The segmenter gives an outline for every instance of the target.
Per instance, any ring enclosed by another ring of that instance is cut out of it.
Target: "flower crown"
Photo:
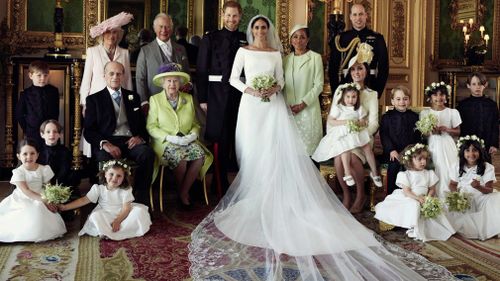
[[[123,168],[125,172],[129,175],[131,175],[130,165],[129,165],[122,161],[118,160],[110,160],[106,162],[105,161],[102,167],[102,171],[105,171],[110,168],[114,166],[119,166]]]
[[[411,148],[406,150],[403,155],[402,159],[406,162],[409,162],[412,158],[414,154],[415,154],[417,150],[422,149],[426,149],[426,145],[419,143],[418,143],[411,147]]]
[[[356,88],[359,92],[361,89],[361,87],[356,83],[352,82],[350,83],[340,84],[342,85],[338,86],[338,90],[342,92],[343,91],[347,88],[351,87],[352,88]]]
[[[430,85],[425,88],[425,95],[427,95],[432,91],[439,87],[443,87],[442,86],[446,87],[449,96],[450,94],[451,96],[451,90],[452,90],[451,86],[442,81],[438,83],[434,82]]]
[[[465,135],[467,136],[460,137],[457,142],[457,147],[459,151],[464,143],[467,141],[475,141],[479,143],[482,149],[486,148],[485,147],[484,140],[480,138],[475,135]]]

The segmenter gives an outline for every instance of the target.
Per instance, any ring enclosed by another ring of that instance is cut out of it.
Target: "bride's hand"
[[[278,92],[282,89],[281,88],[279,85],[274,85],[274,86],[266,90],[262,91],[262,96],[269,97]]]

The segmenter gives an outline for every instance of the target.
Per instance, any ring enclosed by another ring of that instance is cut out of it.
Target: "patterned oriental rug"
[[[197,223],[211,210],[207,207],[201,207],[193,211],[187,212],[173,211],[169,215],[154,221],[150,232],[143,237],[121,241],[100,240],[89,236],[78,237],[79,224],[75,222],[68,226],[69,233],[62,239],[40,243],[28,243],[0,244],[0,280],[24,280],[28,281],[49,280],[121,280],[134,281],[138,280],[173,281],[189,280],[189,263],[187,257],[190,233]],[[397,245],[402,248],[418,253],[430,261],[443,266],[458,276],[473,276],[477,281],[500,280],[500,239],[491,239],[485,242],[464,239],[456,235],[446,242],[437,242],[423,243],[407,238],[403,229],[379,233],[384,239]],[[378,232],[378,225],[369,211],[356,216],[359,221]],[[213,280],[241,280],[249,272],[235,271],[225,272]],[[259,280],[259,268],[254,268],[251,279],[244,280]],[[289,276],[294,276],[291,270]]]

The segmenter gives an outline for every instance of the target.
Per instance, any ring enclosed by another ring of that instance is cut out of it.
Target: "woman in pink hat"
[[[80,91],[80,103],[82,106],[82,112],[85,116],[85,111],[86,97],[105,88],[106,84],[104,77],[104,67],[107,62],[114,61],[120,62],[124,66],[125,70],[124,76],[122,79],[122,87],[129,90],[133,90],[129,58],[129,51],[118,46],[123,36],[124,32],[121,27],[129,23],[134,17],[130,14],[123,12],[104,21],[90,29],[90,35],[93,39],[97,37],[98,45],[91,47],[86,50],[86,58],[84,71]],[[90,144],[84,140],[82,142],[82,151],[85,156],[90,157],[91,153]]]

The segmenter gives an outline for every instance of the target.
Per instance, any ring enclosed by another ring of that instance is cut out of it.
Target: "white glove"
[[[183,145],[181,143],[182,137],[170,135],[167,135],[165,138],[165,140],[171,143],[179,145]]]
[[[190,143],[196,140],[198,137],[196,133],[193,133],[189,134],[183,137],[189,142],[187,143]]]
[[[180,136],[180,141],[179,145],[181,145],[185,146],[189,144],[195,140],[197,139],[197,135],[195,133],[191,133],[191,134],[181,137]]]

